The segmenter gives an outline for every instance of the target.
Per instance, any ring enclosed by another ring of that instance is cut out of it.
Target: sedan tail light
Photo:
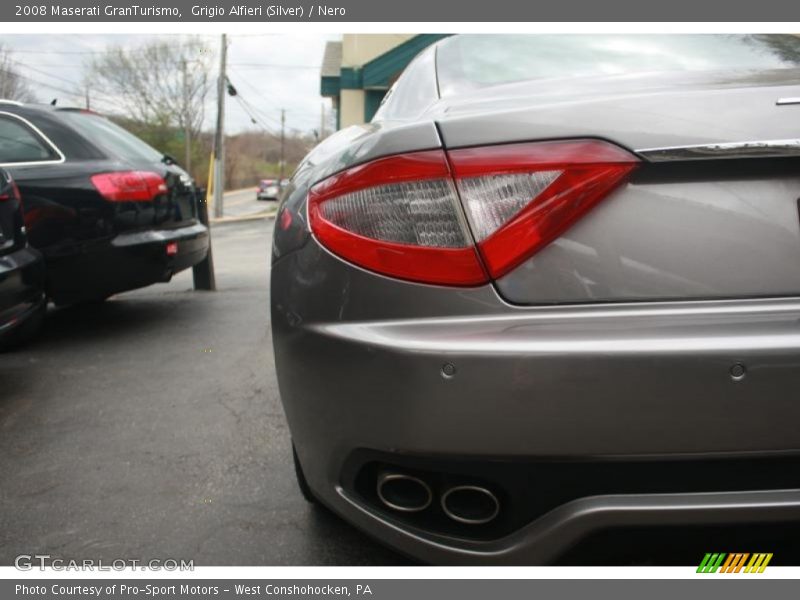
[[[98,191],[106,200],[114,202],[150,202],[157,196],[167,192],[167,186],[163,177],[155,172],[143,171],[120,171],[93,175],[91,179],[92,183]]]
[[[21,196],[19,188],[14,180],[9,177],[8,184],[9,192],[7,193],[0,194],[0,201],[11,200],[9,199],[21,200]]]
[[[312,231],[324,246],[347,261],[382,274],[418,282],[465,286],[478,285],[503,275],[550,243],[621,183],[638,162],[634,156],[616,146],[595,139],[471,148],[451,151],[427,151],[382,158],[341,172],[314,186],[309,195],[309,218]]]

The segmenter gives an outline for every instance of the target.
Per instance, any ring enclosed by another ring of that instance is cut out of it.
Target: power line
[[[53,63],[25,63],[26,66],[58,68],[60,69],[65,68],[76,68],[81,69],[85,68],[83,64],[74,64],[76,63],[69,64],[63,63],[59,64]]]
[[[81,91],[82,84],[36,68],[24,63],[17,63],[18,67],[28,69],[38,73],[43,76],[48,77],[67,84],[76,86],[76,91],[70,93],[77,96],[81,96],[84,93]],[[117,99],[100,92],[92,91],[92,96],[113,104],[119,101]],[[36,81],[25,75],[17,72],[18,75],[34,82]],[[69,93],[64,90],[56,88],[53,86],[49,86],[52,88],[63,93]],[[48,85],[48,84],[41,82],[37,82],[41,85]]]
[[[280,139],[278,134],[277,134],[268,128],[256,118],[256,114],[263,118],[267,116],[262,114],[250,103],[242,96],[240,91],[233,86],[228,78],[228,82],[231,88],[235,90],[233,96],[237,101],[244,112],[250,118],[251,122],[261,128],[266,133],[270,135],[276,139]]]
[[[12,47],[11,50],[14,54],[34,54],[39,55],[46,54],[69,55],[85,55],[104,54],[109,52],[112,50],[101,50],[93,51],[89,50],[83,51],[57,50],[35,50],[19,49]]]
[[[258,114],[266,121],[270,121],[277,127],[280,123],[278,118],[271,115],[261,108],[261,104],[265,104],[276,112],[284,109],[273,103],[267,103],[264,98],[264,92],[258,89],[251,83],[247,77],[237,71],[231,70],[230,72],[236,76],[237,85],[242,84],[251,90],[259,99],[259,104],[252,102],[246,101],[252,110]],[[285,109],[287,114],[297,114],[297,111],[290,109]],[[306,114],[305,110],[300,112]]]
[[[317,70],[321,69],[321,65],[304,65],[290,64],[268,63],[231,63],[232,66],[243,68],[265,68],[288,69],[312,69]]]
[[[110,46],[103,49],[93,50],[47,50],[19,48],[9,45],[10,50],[15,54],[22,54],[45,55],[49,54],[83,56],[102,55],[116,52],[121,48],[127,52],[143,52],[148,50],[148,47],[135,47],[129,48],[119,45]],[[159,41],[165,38],[154,37],[154,40],[156,40],[160,46],[168,48],[186,48],[186,42],[172,43],[164,41]],[[183,38],[190,40],[196,37],[216,37],[216,34],[192,34]],[[74,39],[74,34],[68,37]],[[170,35],[169,38],[174,38],[174,35]],[[214,51],[210,47],[209,51]]]
[[[17,62],[18,67],[38,73],[42,76],[76,87],[71,90],[61,86],[15,71],[0,68],[0,72],[4,72],[15,75],[33,84],[65,95],[72,101],[83,102],[84,91],[80,83],[45,71],[27,63]],[[269,114],[240,95],[236,95],[236,98],[240,106],[251,121],[265,132],[278,140],[280,135],[270,128],[267,123],[277,127],[280,123],[277,118]],[[94,101],[111,107],[112,114],[119,106],[119,99],[91,89],[91,94]],[[263,94],[242,75],[240,81],[255,94],[261,95]]]
[[[239,73],[231,71],[237,75],[237,82],[242,83],[258,96],[263,96],[262,92],[260,91],[243,76],[239,80],[238,77]],[[279,124],[278,120],[275,118],[267,115],[267,113],[263,113],[260,108],[248,102],[252,109],[262,115],[265,120],[274,122],[275,126]],[[270,105],[276,110],[280,109],[275,105]]]
[[[33,78],[15,71],[10,70],[0,67],[0,72],[6,73],[8,75],[20,77],[28,81],[55,91],[67,94],[71,96],[76,96],[81,95],[74,91],[70,91],[60,87]]]
[[[250,102],[242,98],[241,100],[254,112],[258,115],[265,121],[271,122],[277,126],[281,124],[276,118],[271,116],[255,106]]]
[[[47,72],[37,68],[29,64],[17,62],[16,64],[19,68],[30,69],[30,70],[45,76],[73,85],[81,85],[76,82]]]
[[[0,68],[0,72],[20,77],[29,82],[48,89],[54,91],[64,94],[69,98],[78,98],[83,99],[83,92],[76,90],[71,91],[59,86],[54,85],[11,70]],[[115,107],[119,103],[113,100],[100,97],[99,101]]]
[[[250,119],[252,124],[256,125],[266,133],[276,139],[279,139],[279,135],[269,129],[259,121],[253,113],[249,109],[243,98],[237,95],[233,97],[238,101],[240,106],[245,113]]]

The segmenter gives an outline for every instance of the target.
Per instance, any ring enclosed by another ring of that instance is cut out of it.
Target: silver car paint
[[[550,561],[563,547],[598,528],[622,524],[718,523],[800,517],[800,491],[780,490],[746,493],[603,496],[568,503],[504,538],[490,542],[436,538],[402,528],[369,508],[341,483],[343,463],[354,449],[365,448],[405,454],[470,457],[622,457],[716,455],[766,456],[800,451],[799,407],[794,397],[800,383],[800,298],[776,298],[598,304],[597,299],[612,299],[619,284],[640,300],[686,291],[733,290],[735,274],[703,254],[682,252],[677,260],[654,257],[645,235],[630,239],[618,234],[617,247],[599,243],[589,221],[610,221],[642,191],[652,206],[668,206],[670,228],[689,227],[674,244],[700,243],[700,223],[722,212],[714,207],[738,198],[734,183],[631,185],[610,198],[580,224],[546,251],[586,272],[599,269],[613,281],[575,295],[573,282],[561,272],[547,274],[547,285],[586,305],[513,306],[497,292],[512,293],[509,281],[464,290],[411,284],[368,272],[331,255],[308,233],[303,206],[309,186],[336,171],[382,155],[435,147],[596,135],[632,149],[798,137],[797,120],[757,110],[796,110],[793,106],[775,107],[776,98],[799,95],[794,84],[767,89],[756,87],[620,95],[602,100],[524,108],[525,99],[508,99],[508,110],[492,114],[490,97],[483,108],[445,100],[435,102],[418,124],[388,120],[332,136],[301,165],[279,210],[292,214],[292,224],[275,230],[271,291],[273,340],[281,395],[297,451],[310,487],[322,502],[381,541],[425,561],[452,564],[525,563]],[[749,181],[763,206],[738,200],[717,233],[730,251],[736,232],[748,227],[751,234],[776,238],[741,268],[745,282],[752,286],[757,278],[744,271],[786,259],[797,239],[797,214],[789,215],[786,197],[798,179],[786,176],[775,189],[763,182]],[[612,253],[608,263],[583,260],[566,246],[577,234]],[[781,288],[780,273],[768,270],[763,279],[770,291]],[[796,266],[782,264],[788,276],[784,291],[797,284]],[[746,377],[734,381],[729,369],[745,364]],[[456,365],[456,377],[442,378],[443,363]],[[623,256],[640,261],[619,271]],[[520,288],[525,300],[532,292],[529,281]],[[643,208],[630,218],[654,218]]]
[[[438,122],[446,147],[458,147],[529,140],[586,137],[606,138],[632,150],[691,145],[800,138],[800,105],[779,106],[775,103],[781,97],[800,94],[800,69],[787,69],[780,72],[732,74],[705,80],[696,74],[674,74],[657,77],[613,77],[576,81],[558,87],[556,92],[547,92],[545,82],[529,82],[489,89],[466,98],[443,99],[428,111],[427,115]]]
[[[609,524],[690,522],[707,523],[749,515],[754,520],[776,518],[773,494],[756,497],[720,494],[720,501],[732,508],[721,511],[708,504],[708,495],[674,494],[659,500],[651,496],[601,497],[568,505],[546,515],[511,536],[488,544],[461,540],[442,541],[405,530],[375,513],[341,484],[341,470],[350,453],[357,448],[435,456],[482,457],[646,457],[702,454],[762,456],[800,449],[800,433],[796,426],[800,411],[793,392],[800,386],[800,299],[657,303],[518,308],[505,304],[491,286],[462,290],[416,285],[382,277],[347,264],[327,252],[312,238],[303,248],[277,261],[272,268],[272,327],[282,400],[307,481],[322,502],[379,539],[422,560],[443,564],[543,562],[553,558],[566,542]],[[736,364],[746,365],[746,378],[735,382],[729,371]],[[787,511],[800,519],[800,499],[795,491]],[[441,377],[445,362],[456,366],[456,377]]]
[[[729,176],[722,180],[677,179],[650,184],[630,183],[610,196],[554,243],[496,282],[501,294],[512,303],[527,304],[602,301],[721,298],[800,295],[800,217],[797,203],[800,196],[800,177],[793,171],[765,179]],[[559,102],[540,90],[547,82],[527,82],[479,92],[472,97],[442,100],[433,110],[446,147],[456,147],[550,138],[603,137],[656,161],[698,158],[697,146],[707,149],[701,156],[726,153],[723,158],[750,156],[757,147],[763,155],[766,140],[785,140],[782,144],[769,146],[776,156],[796,156],[800,137],[800,106],[778,106],[775,99],[800,91],[796,69],[785,72],[750,73],[702,78],[695,73],[658,77],[613,77],[566,83],[559,87]]]
[[[560,238],[496,282],[503,296],[511,302],[521,304],[660,299],[697,299],[800,295],[800,216],[798,212],[800,178],[799,174],[769,180],[734,177],[724,181],[681,181],[637,184],[631,183],[611,195],[594,208],[590,216],[576,224]]]

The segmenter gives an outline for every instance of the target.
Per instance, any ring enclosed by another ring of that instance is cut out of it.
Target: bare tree
[[[181,128],[194,139],[199,135],[203,124],[206,99],[212,84],[211,75],[213,60],[212,49],[201,39],[195,37],[181,40],[153,42],[137,48],[113,47],[91,63],[90,69],[93,83],[104,91],[104,95],[112,95],[119,99],[120,107],[127,117],[152,125]]]
[[[31,102],[36,100],[28,84],[20,73],[14,60],[12,51],[0,42],[0,99],[12,100],[24,102]]]

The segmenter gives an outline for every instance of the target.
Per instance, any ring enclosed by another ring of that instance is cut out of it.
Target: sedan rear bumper
[[[113,294],[169,280],[173,275],[202,261],[208,253],[209,241],[208,229],[200,223],[189,226],[173,229],[155,229],[120,234],[109,240],[57,255],[47,255],[48,293],[56,303],[61,304],[103,298]]]

